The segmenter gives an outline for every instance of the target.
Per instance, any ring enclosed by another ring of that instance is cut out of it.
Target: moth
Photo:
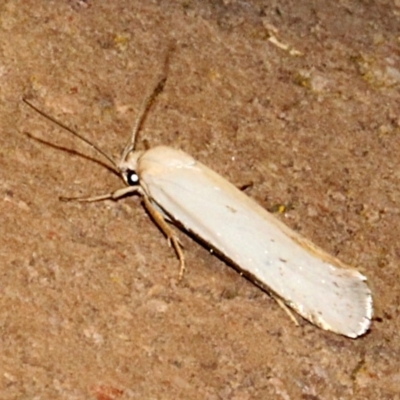
[[[148,110],[156,96],[163,90],[166,80],[165,75],[142,104],[130,139],[118,164],[102,150],[87,139],[60,122],[45,114],[25,98],[25,103],[85,142],[108,160],[123,179],[125,186],[111,193],[94,197],[73,199],[80,201],[116,200],[134,193],[143,196],[145,207],[175,250],[180,261],[180,278],[182,278],[185,267],[184,255],[177,236],[170,223],[175,224],[194,235],[203,243],[232,264],[252,281],[277,299],[279,303],[294,310],[304,318],[319,327],[354,339],[363,334],[369,329],[373,312],[372,297],[364,276],[327,253],[282,223],[247,195],[221,176],[183,151],[164,146],[158,146],[144,151],[135,149],[136,139]]]

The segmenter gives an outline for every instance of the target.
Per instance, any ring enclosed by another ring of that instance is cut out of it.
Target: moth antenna
[[[120,174],[118,167],[116,163],[109,155],[96,145],[76,131],[66,125],[55,118],[47,114],[38,108],[25,98],[22,98],[23,102],[26,104],[38,113],[47,119],[51,121],[81,140],[87,144],[101,155],[108,161],[110,162],[116,173]]]
[[[135,121],[132,132],[131,137],[122,154],[121,158],[121,162],[125,160],[127,156],[135,147],[137,136],[155,99],[163,91],[167,79],[169,62],[170,54],[173,46],[169,46],[167,50],[163,65],[163,69],[159,78],[158,79],[156,84],[146,97],[145,97],[140,106],[138,115]]]

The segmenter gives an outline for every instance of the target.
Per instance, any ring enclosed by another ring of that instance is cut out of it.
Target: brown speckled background
[[[400,399],[400,323],[399,316],[400,282],[400,0],[283,1],[249,0],[91,1],[3,0],[0,5],[0,229],[0,399],[66,399],[70,400],[182,399],[231,400],[264,399]],[[21,103],[24,95],[45,111],[78,130],[117,158],[127,140],[141,101],[160,70],[164,52],[171,42],[175,45],[165,89],[154,104],[140,137],[140,146],[165,144],[183,149],[240,186],[252,182],[248,193],[268,209],[277,204],[291,205],[279,218],[314,242],[367,275],[374,295],[375,316],[370,333],[354,341],[319,329],[302,320],[297,329],[275,301],[181,232],[188,268],[184,281],[178,284],[178,262],[163,236],[144,211],[138,198],[92,204],[62,203],[57,198],[62,195],[100,194],[118,188],[122,182],[99,165],[73,153],[97,156],[86,146]],[[24,131],[54,145],[50,146],[25,136]],[[273,44],[273,37],[287,47]]]

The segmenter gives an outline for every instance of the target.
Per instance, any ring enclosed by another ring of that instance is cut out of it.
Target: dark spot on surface
[[[227,204],[226,208],[233,213],[235,213],[238,211],[236,209],[228,205]]]

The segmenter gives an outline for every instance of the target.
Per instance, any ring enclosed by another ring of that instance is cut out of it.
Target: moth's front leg
[[[137,186],[127,186],[129,187],[124,187],[115,191],[111,193],[96,196],[86,197],[60,197],[60,201],[68,201],[89,202],[94,202],[101,201],[109,199],[113,200],[117,200],[129,194],[137,193],[141,193],[141,188]]]
[[[181,245],[177,236],[173,229],[165,220],[163,214],[154,207],[147,196],[144,196],[144,204],[147,210],[153,219],[167,238],[170,246],[172,245],[175,250],[180,263],[179,281],[182,280],[184,273],[185,269],[185,261],[184,256]]]

